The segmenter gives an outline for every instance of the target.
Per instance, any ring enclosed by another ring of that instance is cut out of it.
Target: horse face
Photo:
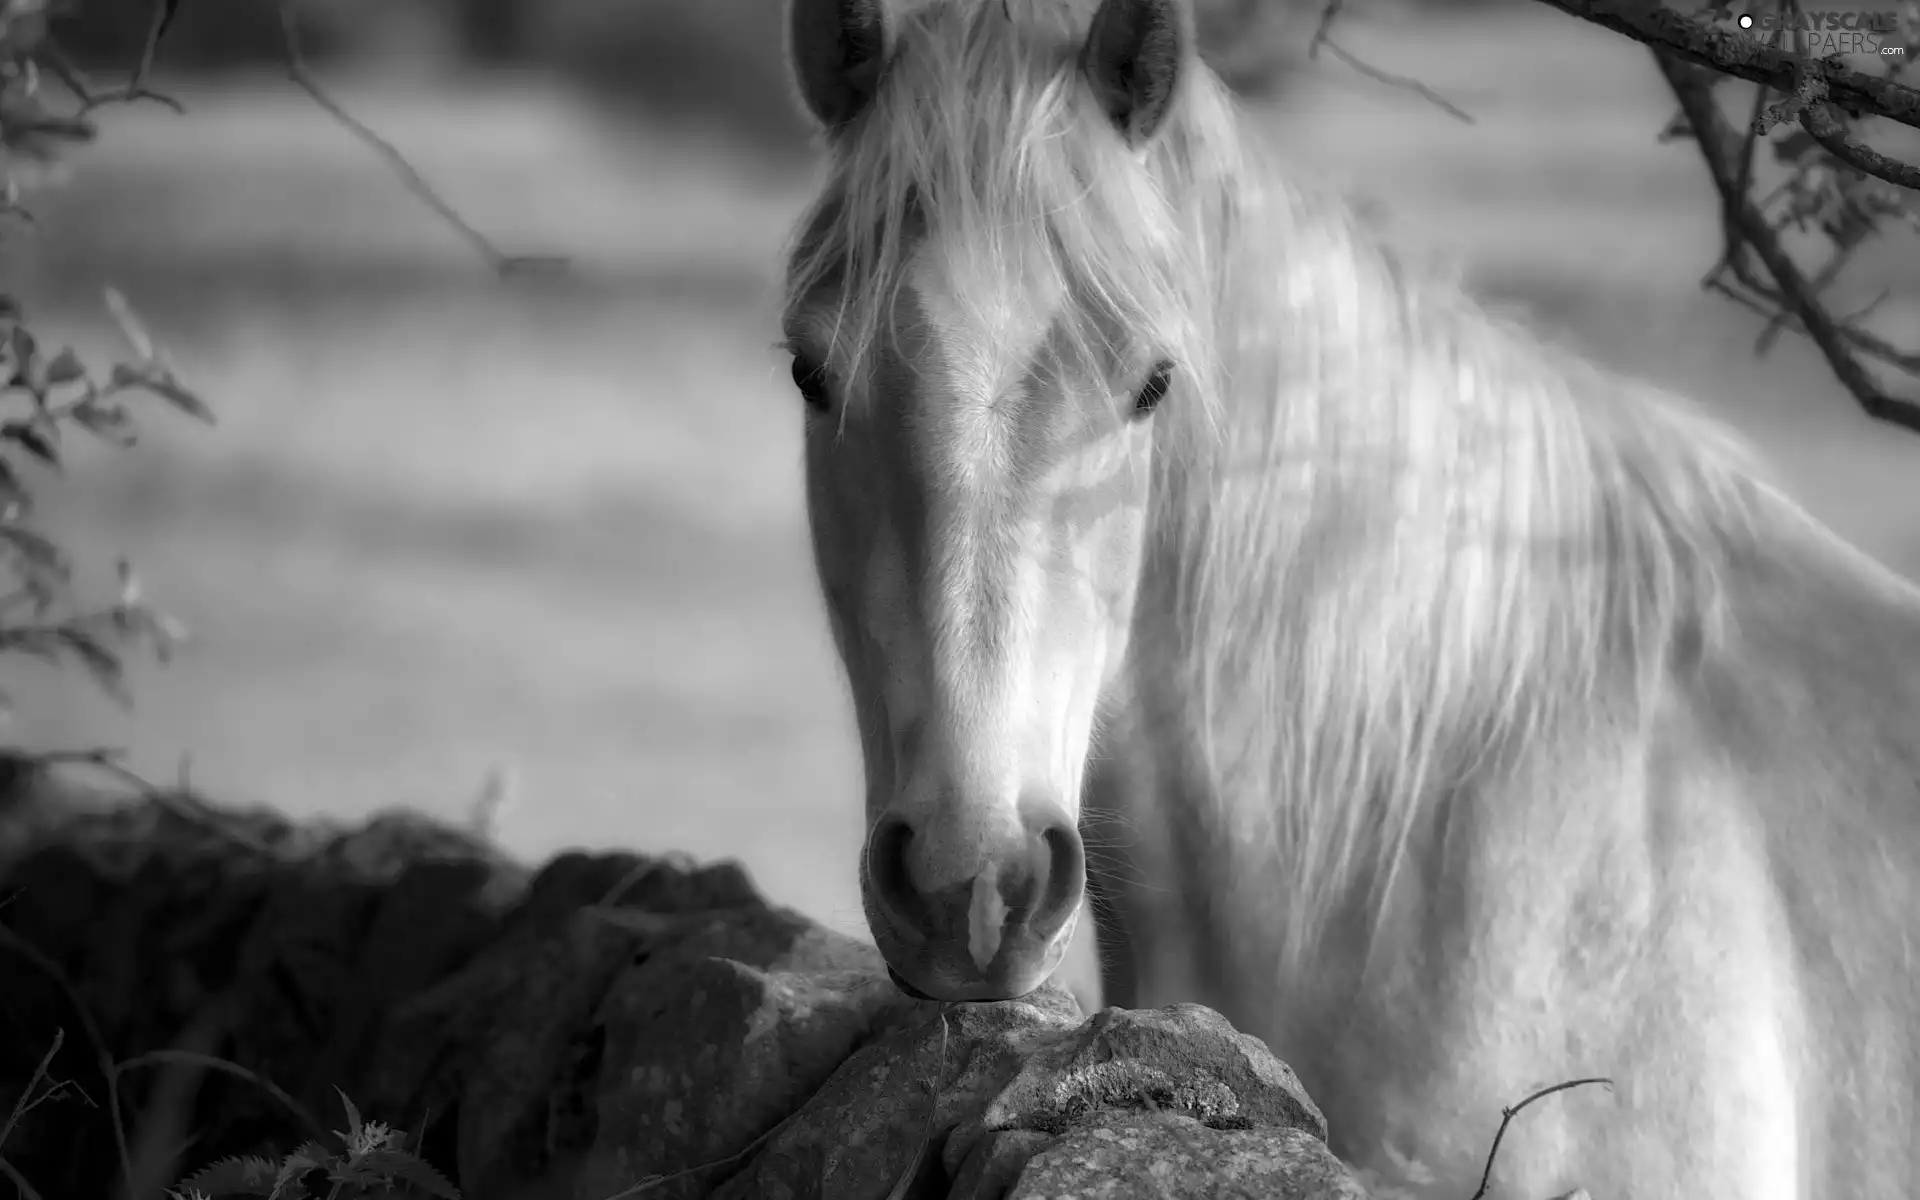
[[[866,763],[869,828],[861,885],[869,925],[898,983],[940,1000],[1011,998],[1035,989],[1063,960],[1085,892],[1085,855],[1077,828],[1080,787],[1101,697],[1123,663],[1142,560],[1155,408],[1173,384],[1173,365],[1114,312],[1151,312],[1159,303],[1114,306],[1112,293],[1060,269],[1061,260],[1119,254],[1123,242],[1087,234],[1056,244],[1059,214],[1086,190],[1069,171],[1046,193],[1021,180],[1020,163],[1034,160],[987,111],[1035,88],[1066,98],[1061,126],[1032,124],[1033,146],[1057,132],[1084,139],[1089,165],[1145,150],[1171,111],[1191,38],[1178,0],[1102,0],[1076,53],[1050,7],[995,5],[953,4],[920,10],[912,47],[900,51],[889,7],[874,0],[790,0],[790,50],[798,92],[836,150],[843,191],[816,213],[804,295],[788,297],[795,383],[808,405],[806,486],[819,579],[854,697]],[[818,246],[866,246],[861,261],[828,261]],[[852,312],[873,336],[841,341],[839,319]],[[936,83],[948,93],[935,112],[916,89]],[[1139,220],[1131,207],[1096,230]]]
[[[871,361],[835,372],[818,346],[827,321],[794,321],[795,381],[808,402],[806,469],[809,514],[820,584],[852,690],[865,754],[870,835],[862,863],[862,895],[871,930],[897,977],[916,992],[942,1000],[1020,996],[1042,983],[1063,958],[1084,893],[1084,851],[1076,829],[1080,788],[1099,700],[1124,658],[1141,559],[1152,445],[1152,411],[1171,385],[1171,366],[1136,352],[1094,360],[1054,335],[1056,298],[955,275],[948,256],[918,254]]]

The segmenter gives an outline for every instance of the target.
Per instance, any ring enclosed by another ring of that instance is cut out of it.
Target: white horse
[[[1336,203],[1307,197],[1260,160],[1221,84],[1194,56],[1188,15],[1172,0],[790,0],[791,58],[802,99],[824,128],[831,173],[791,250],[785,328],[805,417],[807,495],[819,578],[858,714],[871,827],[860,880],[872,934],[904,988],[945,1000],[1019,997],[1060,967],[1084,906],[1101,918],[1108,1000],[1133,1005],[1202,1001],[1267,1041],[1325,1109],[1341,1157],[1406,1194],[1463,1200],[1476,1186],[1500,1109],[1545,1083],[1599,1074],[1617,1087],[1564,1092],[1525,1111],[1501,1147],[1492,1195],[1537,1200],[1584,1185],[1597,1200],[1907,1200],[1920,1195],[1920,783],[1920,593],[1839,541],[1761,479],[1730,438],[1648,386],[1601,370],[1481,313],[1452,287],[1413,279]],[[1107,817],[1128,836],[1088,904],[1082,825]]]

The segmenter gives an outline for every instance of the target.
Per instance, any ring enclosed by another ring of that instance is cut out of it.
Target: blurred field
[[[110,122],[34,246],[6,261],[59,332],[110,349],[97,309],[100,285],[119,283],[224,418],[213,431],[155,413],[137,451],[87,450],[53,491],[50,518],[101,569],[126,552],[199,640],[173,667],[140,672],[132,719],[51,676],[9,677],[30,744],[129,743],[142,770],[166,778],[189,752],[195,781],[217,794],[350,817],[398,802],[458,815],[496,765],[515,780],[502,834],[528,855],[582,843],[741,856],[774,896],[856,929],[857,762],[842,689],[812,587],[799,497],[797,404],[783,384],[772,304],[776,251],[810,184],[805,175],[658,125],[615,124],[548,80],[500,77],[428,87],[341,81],[339,93],[505,248],[574,255],[570,278],[503,288],[362,149],[289,87],[268,79],[184,92],[190,116],[141,111]],[[1400,238],[1461,257],[1477,289],[1609,361],[1703,396],[1753,435],[1817,512],[1889,564],[1920,574],[1920,518],[1912,510],[1920,443],[1858,417],[1805,344],[1787,336],[1764,361],[1750,352],[1759,322],[1696,286],[1717,245],[1712,192],[1691,146],[1654,143],[1670,109],[1643,50],[1545,11],[1452,21],[1379,21],[1345,40],[1381,67],[1417,75],[1477,116],[1472,127],[1331,63],[1312,69],[1271,127],[1301,165],[1384,201]],[[1920,331],[1920,298],[1911,291],[1880,313],[1895,335]],[[1876,268],[1888,281],[1920,277],[1910,255]]]

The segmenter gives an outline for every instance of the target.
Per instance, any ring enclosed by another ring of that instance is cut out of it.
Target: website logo
[[[1804,9],[1784,12],[1776,10],[1733,14],[1731,0],[1713,0],[1704,11],[1710,20],[1733,23],[1742,35],[1780,52],[1816,59],[1836,56],[1901,57],[1908,53],[1901,14],[1895,7]]]

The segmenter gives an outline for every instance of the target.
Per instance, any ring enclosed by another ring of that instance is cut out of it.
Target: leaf
[[[25,325],[16,323],[7,332],[7,351],[13,365],[12,375],[7,382],[7,386],[25,386],[30,379],[32,369],[37,357],[37,342]]]
[[[1795,127],[1784,137],[1776,139],[1770,145],[1777,161],[1784,164],[1796,164],[1809,155],[1820,151],[1819,144],[1803,129]]]
[[[350,1097],[336,1085],[334,1089],[341,1100],[348,1119],[349,1128],[347,1133],[339,1135],[351,1146],[360,1138],[363,1125],[361,1115]]]
[[[165,614],[145,604],[128,604],[122,603],[108,610],[108,616],[116,632],[130,641],[143,643],[150,648],[159,662],[165,664],[171,661],[173,651],[185,638],[185,629]]]
[[[104,299],[110,313],[121,333],[135,353],[145,362],[152,362],[155,358],[154,343],[123,294],[117,288],[107,287],[104,291]]]
[[[97,125],[87,118],[47,112],[33,97],[18,98],[17,94],[4,127],[0,127],[0,143],[17,156],[45,163],[58,159],[59,143],[91,143],[97,136]]]
[[[146,379],[143,386],[157,394],[183,412],[210,425],[217,424],[217,418],[209,406],[196,394],[169,376]]]
[[[289,1157],[300,1157],[310,1166],[324,1165],[332,1161],[333,1153],[316,1140],[308,1140],[300,1145]]]
[[[19,201],[19,180],[9,176],[0,190],[0,216],[15,220],[30,228],[39,228],[39,222],[32,212],[21,205]]]
[[[5,543],[31,572],[48,577],[61,586],[71,580],[71,565],[64,551],[50,539],[39,533],[14,524],[0,523],[0,543]]]
[[[117,389],[137,388],[157,394],[178,409],[209,424],[218,423],[211,409],[195,394],[167,373],[151,368],[143,369],[126,364],[116,364],[110,376],[110,387]]]
[[[57,446],[51,438],[32,423],[27,421],[8,421],[0,425],[0,438],[16,443],[28,451],[32,456],[57,469],[61,466]]]
[[[58,642],[51,632],[40,628],[25,628],[0,631],[0,652],[24,654],[48,663],[58,664]]]
[[[305,1177],[315,1170],[323,1170],[331,1157],[315,1143],[309,1141],[287,1156],[279,1166],[269,1196],[270,1200],[282,1197],[304,1196],[307,1190],[304,1184]]]
[[[156,656],[163,665],[170,661],[174,648],[189,640],[192,634],[186,625],[168,614],[151,609],[145,609],[153,624],[153,636],[156,642]]]
[[[0,521],[11,521],[25,514],[32,507],[32,498],[13,466],[4,459],[0,457]]]
[[[94,435],[124,448],[134,445],[137,439],[132,431],[132,419],[124,406],[112,401],[89,398],[74,406],[70,411],[75,422]]]
[[[190,1194],[201,1193],[214,1200],[224,1196],[269,1196],[279,1168],[269,1159],[247,1156],[221,1160],[182,1180],[176,1190]]]
[[[358,1165],[364,1169],[370,1169],[385,1177],[405,1182],[424,1192],[441,1200],[461,1200],[461,1194],[457,1188],[429,1163],[408,1152],[389,1149],[372,1151],[360,1159]]]
[[[54,385],[62,385],[84,380],[87,376],[87,369],[71,347],[61,349],[46,368],[46,381]]]

